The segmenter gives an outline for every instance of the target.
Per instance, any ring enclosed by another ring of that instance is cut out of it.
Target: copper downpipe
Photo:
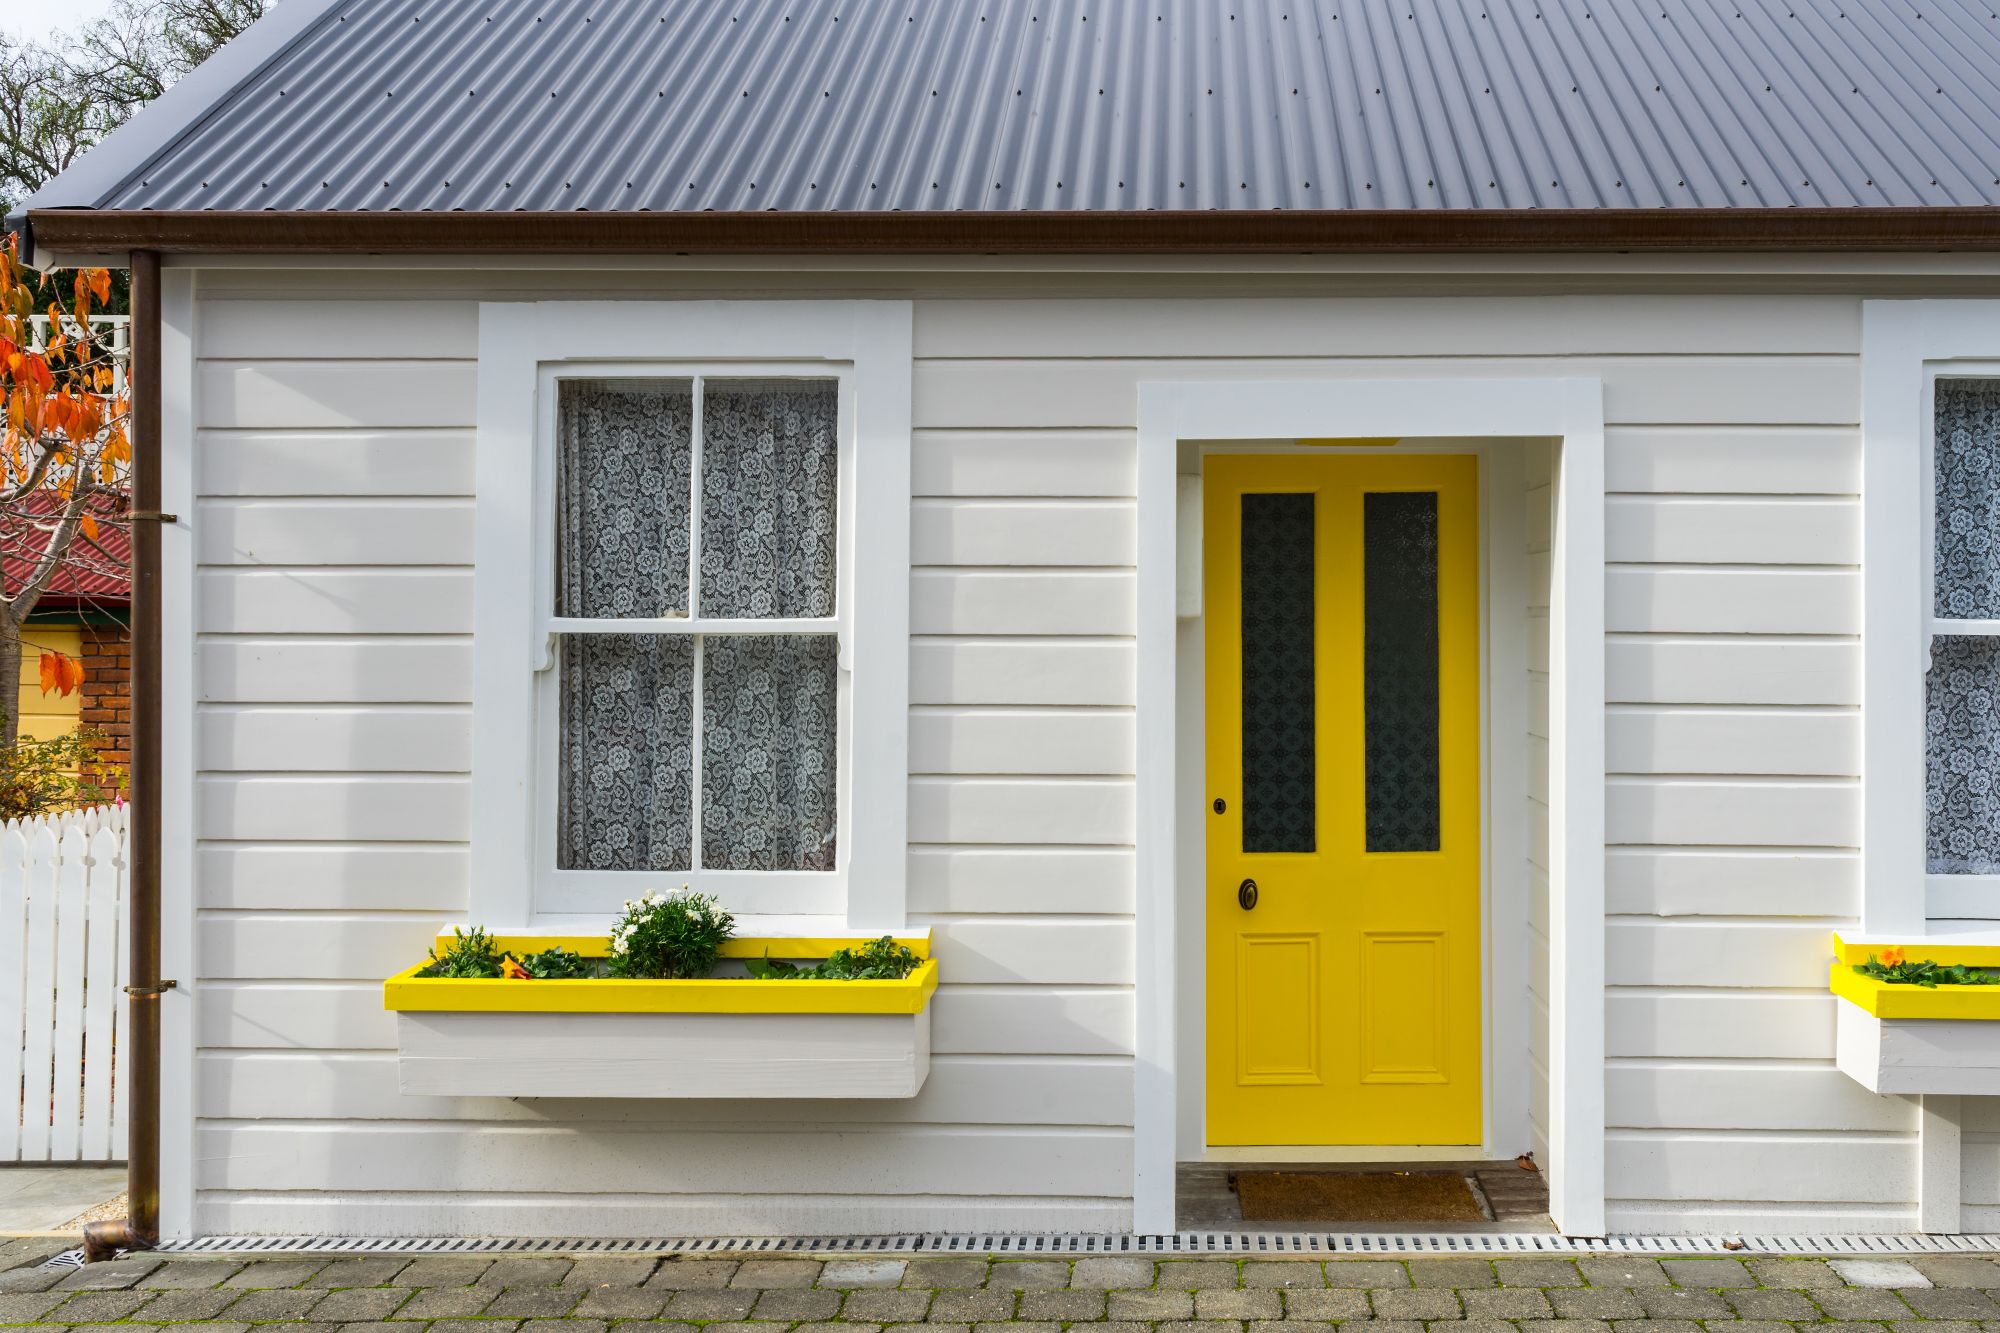
[[[92,1261],[108,1258],[121,1250],[151,1249],[157,1242],[159,1220],[161,995],[161,917],[160,886],[162,737],[160,708],[162,675],[161,510],[160,253],[141,250],[130,255],[132,335],[130,372],[132,463],[131,662],[133,689],[130,786],[130,847],[128,1020],[118,1056],[118,1073],[128,1097],[128,1215],[123,1219],[89,1224],[84,1231],[85,1256]]]

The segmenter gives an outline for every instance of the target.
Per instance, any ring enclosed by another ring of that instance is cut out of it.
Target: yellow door
[[[1481,973],[1477,460],[1466,455],[1210,456],[1205,471],[1207,834],[1208,1142],[1217,1145],[1477,1145],[1481,1137]]]

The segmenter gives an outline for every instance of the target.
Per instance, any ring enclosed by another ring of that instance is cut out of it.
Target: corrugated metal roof
[[[86,200],[46,190],[34,205],[177,210],[974,210],[1571,209],[2000,205],[2000,5],[1986,0],[333,0],[326,13],[113,189]]]

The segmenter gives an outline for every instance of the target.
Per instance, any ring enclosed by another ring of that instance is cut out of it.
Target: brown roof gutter
[[[2000,251],[2000,206],[1937,208],[1793,208],[1779,209],[1028,212],[702,212],[698,213],[145,211],[35,210],[29,217],[36,245],[69,252],[346,253],[668,253],[1085,254],[1695,250]]]

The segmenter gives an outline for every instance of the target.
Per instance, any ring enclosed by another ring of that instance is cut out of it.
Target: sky
[[[0,0],[0,29],[14,36],[32,39],[44,39],[61,30],[71,30],[110,11],[112,0]]]

